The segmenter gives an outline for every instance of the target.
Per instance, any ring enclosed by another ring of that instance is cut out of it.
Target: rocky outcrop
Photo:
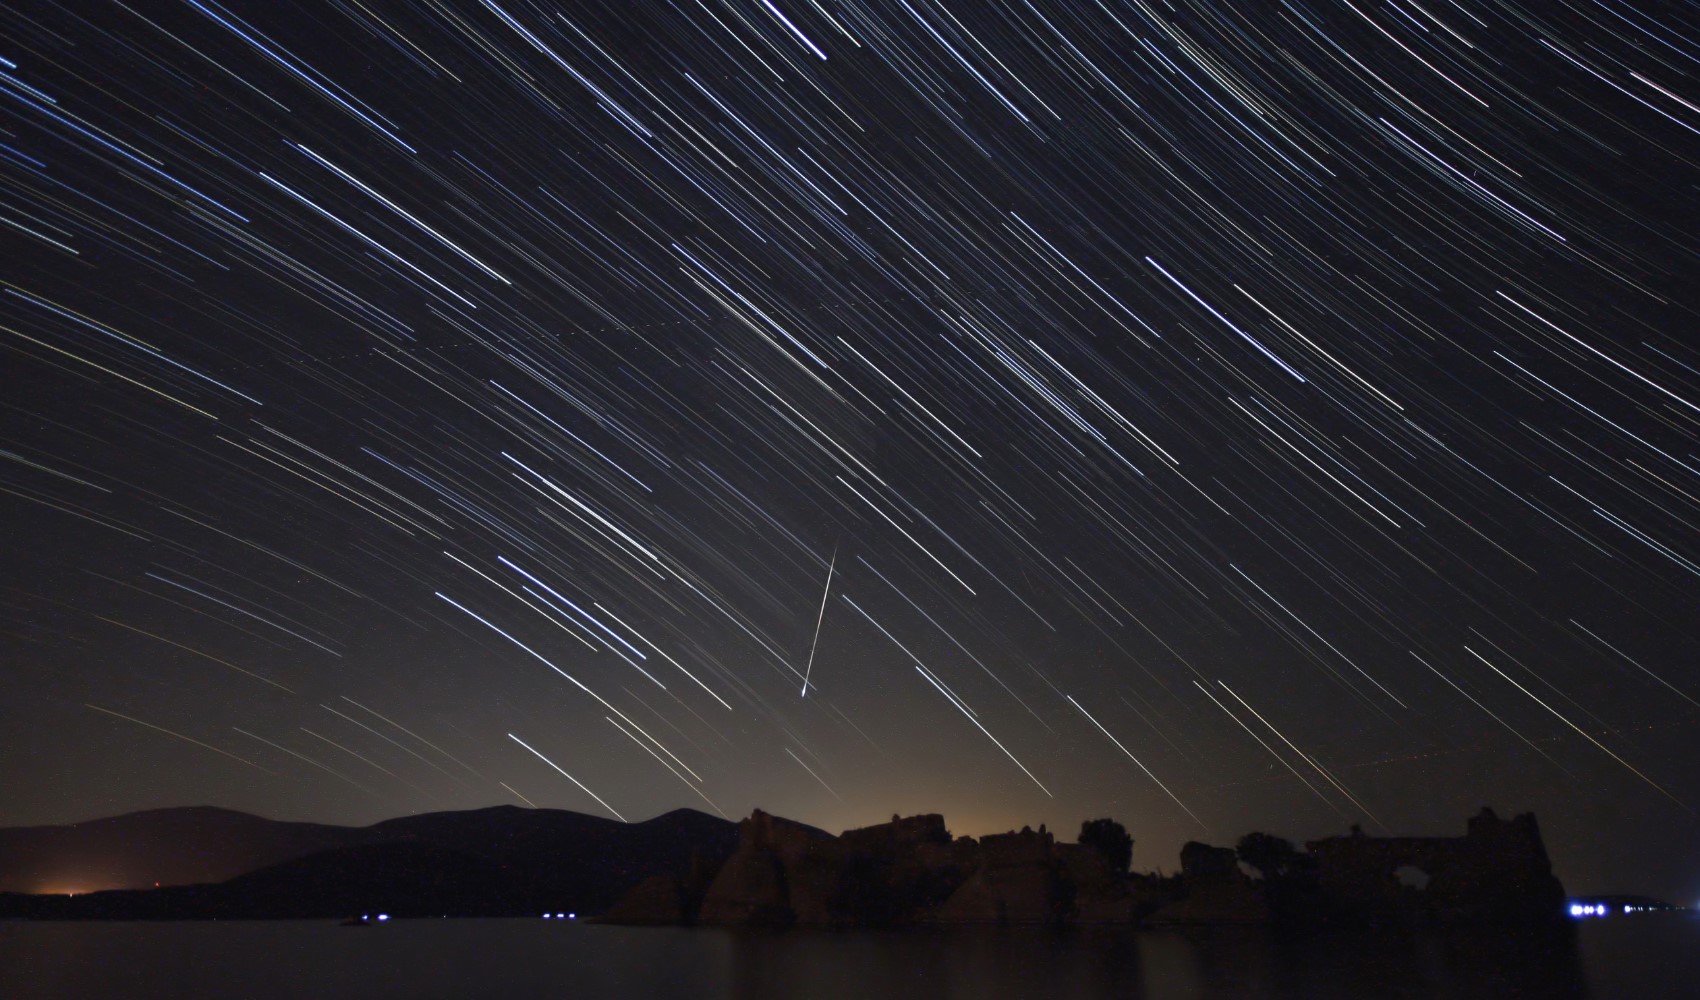
[[[711,886],[700,910],[700,920],[705,923],[720,925],[783,925],[792,922],[793,914],[782,870],[776,858],[767,854],[739,850],[727,861]]]
[[[634,887],[608,911],[597,918],[596,922],[635,926],[674,926],[692,922],[687,891],[683,882],[674,876],[657,875],[645,880]]]
[[[758,811],[738,825],[738,847],[716,871],[699,864],[688,878],[652,878],[634,889],[602,918],[605,922],[637,924],[880,926],[915,924],[1124,924],[1138,922],[1179,925],[1414,919],[1448,923],[1494,920],[1537,922],[1561,914],[1563,891],[1552,871],[1532,815],[1503,822],[1488,809],[1473,819],[1462,838],[1371,838],[1360,833],[1313,842],[1280,877],[1250,878],[1233,849],[1192,842],[1181,850],[1181,875],[1170,877],[1114,872],[1102,852],[1084,845],[1060,843],[1044,828],[953,840],[941,816],[926,814],[847,831],[838,836]],[[1409,883],[1412,871],[1421,876],[1422,889]]]
[[[1030,829],[980,838],[978,845],[978,866],[933,914],[933,921],[941,923],[1006,924],[1057,924],[1068,917],[1073,885],[1065,877],[1053,837],[1042,828],[1037,833]]]
[[[607,911],[593,918],[593,922],[638,926],[676,926],[696,923],[708,887],[723,865],[715,858],[706,858],[699,851],[692,855],[688,871],[682,876],[663,874],[652,876],[631,889]]]
[[[1266,923],[1270,917],[1270,911],[1258,887],[1240,870],[1235,850],[1190,841],[1181,849],[1182,873],[1180,880],[1180,898],[1158,908],[1150,917],[1150,922],[1158,924],[1233,924]]]
[[[1239,873],[1238,860],[1234,849],[1214,846],[1195,841],[1188,841],[1181,850],[1182,879],[1201,880],[1222,878]]]
[[[1125,878],[1114,875],[1095,851],[1057,842],[1045,829],[953,840],[940,815],[894,817],[890,823],[849,830],[836,837],[758,810],[739,825],[739,845],[718,871],[695,888],[678,879],[650,879],[601,917],[604,922],[632,924],[698,923],[722,926],[877,926],[899,924],[1054,924],[1077,918],[1097,923],[1128,923],[1134,918],[1134,901]]]
[[[1057,921],[1053,901],[1054,879],[1049,871],[1036,867],[1001,869],[983,869],[975,872],[956,890],[932,916],[931,921],[946,924],[1043,924]]]
[[[839,845],[825,832],[757,810],[739,825],[740,844],[708,886],[699,910],[700,923],[734,926],[781,926],[798,921],[800,911],[806,923],[828,923],[832,879],[826,875],[833,870]]]
[[[1125,924],[1135,922],[1138,914],[1130,878],[1124,873],[1116,873],[1100,851],[1078,844],[1056,844],[1055,850],[1061,864],[1062,876],[1072,888],[1072,922],[1082,924]]]
[[[1523,814],[1506,821],[1485,806],[1467,825],[1463,837],[1370,837],[1356,829],[1348,835],[1309,842],[1306,846],[1316,868],[1317,888],[1332,920],[1419,921],[1446,923],[1523,922],[1560,919],[1565,897],[1563,887],[1554,874],[1533,814]]]

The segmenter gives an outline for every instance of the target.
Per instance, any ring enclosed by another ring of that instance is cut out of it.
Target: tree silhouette
[[[1114,873],[1120,874],[1127,873],[1131,864],[1133,838],[1120,823],[1108,818],[1102,818],[1083,822],[1078,838],[1078,844],[1092,848],[1102,855]]]
[[[1302,855],[1289,840],[1261,832],[1251,832],[1242,837],[1237,844],[1236,852],[1238,859],[1258,871],[1267,880],[1277,880],[1295,871],[1301,863]]]

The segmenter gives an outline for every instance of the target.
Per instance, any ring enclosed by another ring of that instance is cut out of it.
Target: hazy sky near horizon
[[[233,2],[11,4],[0,13],[0,825],[53,822],[198,802],[329,823],[513,801],[638,819],[684,805],[737,818],[757,806],[834,830],[934,810],[962,834],[1114,815],[1137,836],[1136,865],[1173,867],[1179,843],[1265,829],[1302,839],[1346,830],[1457,834],[1477,807],[1536,812],[1570,887],[1700,896],[1700,611],[1700,262],[1700,18],[1680,5],[1147,0],[670,0],[626,5],[489,0]]]

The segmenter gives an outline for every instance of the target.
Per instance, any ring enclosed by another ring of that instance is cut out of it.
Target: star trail
[[[1139,864],[1170,864],[1182,839],[1383,829],[1448,832],[1480,804],[1538,811],[1566,879],[1633,866],[1659,891],[1699,892],[1700,676],[1694,672],[1700,567],[1700,19],[1690,7],[1605,1],[661,0],[623,5],[495,0],[43,3],[0,9],[0,502],[6,528],[0,612],[0,823],[60,822],[134,808],[207,802],[288,818],[361,823],[405,812],[514,802],[638,819],[684,805],[737,817],[757,806],[837,830],[902,812],[943,811],[959,833],[1114,815],[1138,837]]]

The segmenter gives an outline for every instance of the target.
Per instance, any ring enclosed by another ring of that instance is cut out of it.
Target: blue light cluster
[[[1684,909],[1684,908],[1656,902],[1651,905],[1628,903],[1618,904],[1596,903],[1573,903],[1568,904],[1568,913],[1573,918],[1594,917],[1602,917],[1619,913],[1626,915],[1638,913],[1661,912]]]

